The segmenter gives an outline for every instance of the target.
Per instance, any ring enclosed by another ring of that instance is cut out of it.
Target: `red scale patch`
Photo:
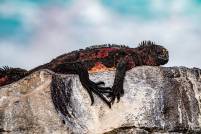
[[[7,77],[3,77],[1,78],[0,79],[0,86],[6,85],[8,80],[8,78]]]
[[[111,52],[117,50],[116,48],[101,48],[98,53],[97,56],[97,58],[104,58],[108,57],[110,51]]]

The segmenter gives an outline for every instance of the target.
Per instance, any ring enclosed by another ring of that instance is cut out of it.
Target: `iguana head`
[[[154,43],[150,41],[144,41],[142,42],[141,42],[139,47],[138,48],[138,49],[140,53],[140,55],[142,55],[143,64],[148,65],[155,65],[157,66],[166,64],[169,60],[169,54],[166,48],[162,47],[164,46],[157,45]]]
[[[2,86],[8,84],[9,84],[22,78],[26,75],[27,72],[28,71],[20,68],[11,68],[6,66],[2,68],[0,68],[0,86]]]

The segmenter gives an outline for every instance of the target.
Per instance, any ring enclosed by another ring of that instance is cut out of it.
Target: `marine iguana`
[[[18,80],[36,71],[42,69],[49,69],[57,73],[68,74],[78,74],[82,85],[87,91],[91,99],[91,104],[95,103],[94,102],[94,98],[92,93],[96,94],[110,107],[114,102],[116,98],[119,103],[120,98],[124,93],[123,84],[126,71],[134,67],[143,65],[156,66],[163,65],[167,63],[169,59],[169,55],[167,49],[150,41],[142,41],[137,48],[130,48],[127,46],[111,44],[100,45],[88,47],[86,49],[82,49],[70,52],[71,53],[64,54],[54,59],[48,63],[35,68],[29,71],[23,69],[17,68],[11,68],[5,67],[0,70],[0,86],[8,84]],[[98,82],[94,82],[89,79],[88,71],[102,71],[106,69],[112,69],[116,67],[116,72],[114,82],[112,88],[108,87],[103,87],[104,82],[100,81]]]

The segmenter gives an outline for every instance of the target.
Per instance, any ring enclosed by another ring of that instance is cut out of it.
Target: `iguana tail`
[[[0,69],[0,86],[6,85],[16,81],[26,76],[28,72],[27,70],[19,68],[14,68],[6,66],[5,66],[1,68]]]

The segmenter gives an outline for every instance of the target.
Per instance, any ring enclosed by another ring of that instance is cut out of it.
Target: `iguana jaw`
[[[157,64],[162,65],[166,64],[169,60],[166,58],[158,58],[158,62],[160,62]]]

